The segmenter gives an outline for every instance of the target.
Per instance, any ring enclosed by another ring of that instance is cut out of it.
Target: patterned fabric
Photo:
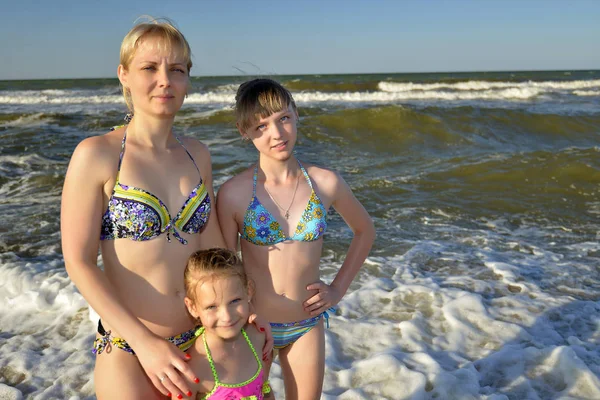
[[[102,337],[95,339],[92,354],[101,354],[108,346],[112,345],[133,355],[135,355],[134,351],[124,339],[111,336],[111,331],[106,331],[102,325],[101,321],[98,322],[98,332]],[[188,350],[194,343],[197,337],[196,333],[200,327],[196,327],[181,334],[166,338],[164,339],[174,344],[183,351]]]
[[[258,168],[258,164],[254,170],[253,185],[253,196],[245,214],[241,235],[242,238],[254,244],[262,246],[273,245],[287,240],[308,242],[318,240],[324,233],[327,227],[326,217],[327,211],[322,202],[315,192],[308,174],[298,160],[302,172],[311,189],[311,195],[307,205],[294,232],[293,236],[287,238],[280,225],[273,216],[260,202],[256,194],[256,189]]]
[[[334,312],[335,308],[332,307],[318,316],[301,321],[286,323],[270,323],[272,333],[274,340],[274,348],[278,350],[284,348],[298,340],[301,337],[312,329],[323,316],[325,319],[326,327],[329,328],[329,315],[327,311]]]
[[[121,238],[129,238],[135,241],[143,241],[153,239],[166,232],[169,243],[171,233],[181,244],[188,244],[175,228],[189,234],[199,233],[207,222],[211,209],[210,198],[201,178],[199,183],[191,192],[176,216],[172,218],[166,206],[158,197],[143,189],[119,183],[120,170],[125,150],[126,131],[123,138],[116,181],[107,209],[103,215],[100,239],[105,240]],[[198,171],[196,163],[181,141],[177,138]]]
[[[237,384],[227,384],[220,382],[214,363],[212,356],[207,343],[203,327],[196,333],[202,335],[202,337],[206,353],[213,375],[215,385],[211,392],[205,395],[202,399],[237,400],[263,400],[263,388],[264,372],[262,368],[262,364],[253,346],[244,329],[241,331],[253,354],[258,364],[258,368],[254,376],[244,382]],[[267,390],[270,392],[270,385]]]

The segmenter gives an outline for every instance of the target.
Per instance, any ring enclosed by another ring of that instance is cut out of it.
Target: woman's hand
[[[268,322],[264,321],[255,314],[254,313],[249,316],[248,322],[251,324],[253,323],[259,330],[265,334],[265,343],[263,347],[262,357],[263,361],[268,361],[271,356],[273,350],[274,340],[272,334],[270,325]]]
[[[135,351],[139,361],[143,368],[155,387],[164,395],[169,397],[181,399],[185,397],[191,397],[192,393],[184,377],[197,384],[199,380],[195,375],[189,366],[184,362],[191,358],[189,354],[183,352],[175,345],[161,338],[154,336],[150,337],[136,346]]]
[[[319,315],[338,304],[344,294],[338,288],[333,285],[328,285],[321,281],[308,285],[306,290],[317,290],[317,293],[304,302],[303,305],[306,312],[313,316]]]

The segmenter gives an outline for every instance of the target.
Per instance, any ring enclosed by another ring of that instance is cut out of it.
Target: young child
[[[265,335],[248,322],[252,292],[252,286],[237,255],[226,249],[214,248],[195,252],[189,257],[184,274],[184,280],[186,295],[184,301],[188,311],[202,326],[197,332],[198,339],[190,350],[191,359],[188,364],[200,380],[193,389],[197,399],[208,399],[239,400],[246,399],[259,400],[269,396],[270,388],[266,380],[269,374],[255,349],[262,349],[265,342]]]
[[[320,399],[324,376],[325,345],[323,319],[328,317],[327,310],[339,303],[368,255],[376,234],[371,218],[341,176],[332,170],[298,161],[293,151],[297,138],[298,113],[292,95],[281,84],[269,79],[256,79],[242,84],[236,93],[236,107],[237,127],[244,141],[252,141],[259,154],[257,163],[224,183],[218,193],[216,210],[228,249],[237,250],[239,236],[244,266],[249,276],[256,285],[256,294],[253,301],[257,313],[271,322],[271,327],[283,374],[286,400]],[[320,280],[320,261],[323,245],[323,236],[327,227],[326,215],[331,206],[338,212],[354,234],[342,266],[332,282],[328,285]]]

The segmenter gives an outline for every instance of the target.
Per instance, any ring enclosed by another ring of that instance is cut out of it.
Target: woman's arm
[[[160,382],[158,377],[175,368],[193,380],[194,375],[184,361],[184,353],[168,343],[152,334],[120,301],[112,286],[103,272],[97,267],[97,259],[103,209],[103,187],[116,166],[116,161],[109,155],[111,149],[104,137],[94,137],[85,140],[78,145],[72,157],[66,174],[61,203],[61,226],[62,248],[66,269],[70,278],[84,297],[92,307],[109,325],[114,327],[135,350],[142,365],[155,386],[165,395],[170,391],[175,393],[175,386],[167,390]],[[184,380],[176,373],[175,385],[185,394],[189,390]]]
[[[353,238],[343,263],[335,278],[329,286],[321,281],[307,286],[307,290],[318,290],[319,292],[304,303],[305,310],[313,315],[318,315],[338,303],[347,291],[369,253],[375,238],[375,228],[370,216],[362,205],[356,198],[347,184],[339,174],[327,170],[327,174],[333,174],[330,179],[333,196],[332,206],[341,216],[354,233]]]

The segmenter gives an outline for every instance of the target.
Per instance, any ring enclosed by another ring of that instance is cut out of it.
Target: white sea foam
[[[304,91],[293,94],[296,101],[302,104],[327,103],[391,103],[405,101],[441,101],[445,102],[468,101],[528,101],[545,96],[568,95],[591,97],[600,95],[600,80],[588,80],[590,81],[504,82],[473,81],[453,83],[405,83],[383,82],[378,83],[379,91],[371,92],[334,92]],[[58,105],[62,104],[73,105],[81,104],[98,105],[124,105],[122,96],[106,89],[98,90],[58,90],[0,91],[0,105]],[[190,94],[184,102],[188,105],[233,105],[237,84],[224,84],[212,91]]]
[[[534,88],[544,91],[569,90],[600,88],[600,80],[584,80],[582,81],[545,81],[539,82],[535,81],[517,82],[501,82],[479,81],[471,81],[452,83],[415,83],[409,82],[405,83],[389,82],[382,81],[378,85],[380,90],[388,92],[434,91],[442,89],[446,89],[454,91],[484,91],[492,89],[498,89],[517,88],[521,89]]]
[[[360,273],[355,288],[340,302],[338,314],[330,316],[330,329],[326,330],[326,375],[322,399],[502,399],[567,398],[590,399],[600,398],[600,300],[576,300],[568,294],[549,294],[532,276],[542,268],[548,274],[560,274],[566,267],[559,254],[536,246],[527,239],[541,235],[526,226],[507,237],[503,221],[489,221],[490,232],[453,229],[476,249],[473,254],[453,250],[454,245],[438,241],[419,241],[401,255],[369,258],[365,268],[386,277],[375,278],[371,274]],[[48,253],[45,260],[32,262],[7,252],[0,257],[0,336],[4,344],[0,347],[0,371],[28,387],[27,395],[34,399],[70,398],[93,399],[93,360],[90,350],[94,335],[94,325],[89,321],[86,303],[70,282],[57,253]],[[424,274],[421,268],[424,256],[452,263],[454,269],[433,275]],[[452,216],[446,212],[431,215],[429,229],[448,229]],[[279,399],[284,397],[280,364],[276,359],[271,378]],[[584,255],[600,248],[594,241],[569,246],[568,251]],[[501,245],[500,240],[508,240],[507,247],[513,249],[512,255],[491,249]],[[337,271],[337,256],[329,259],[324,267]],[[482,267],[474,270],[468,257],[476,257]],[[579,286],[578,291],[587,292],[585,286]]]
[[[578,96],[600,96],[600,90],[576,90],[572,93]]]

